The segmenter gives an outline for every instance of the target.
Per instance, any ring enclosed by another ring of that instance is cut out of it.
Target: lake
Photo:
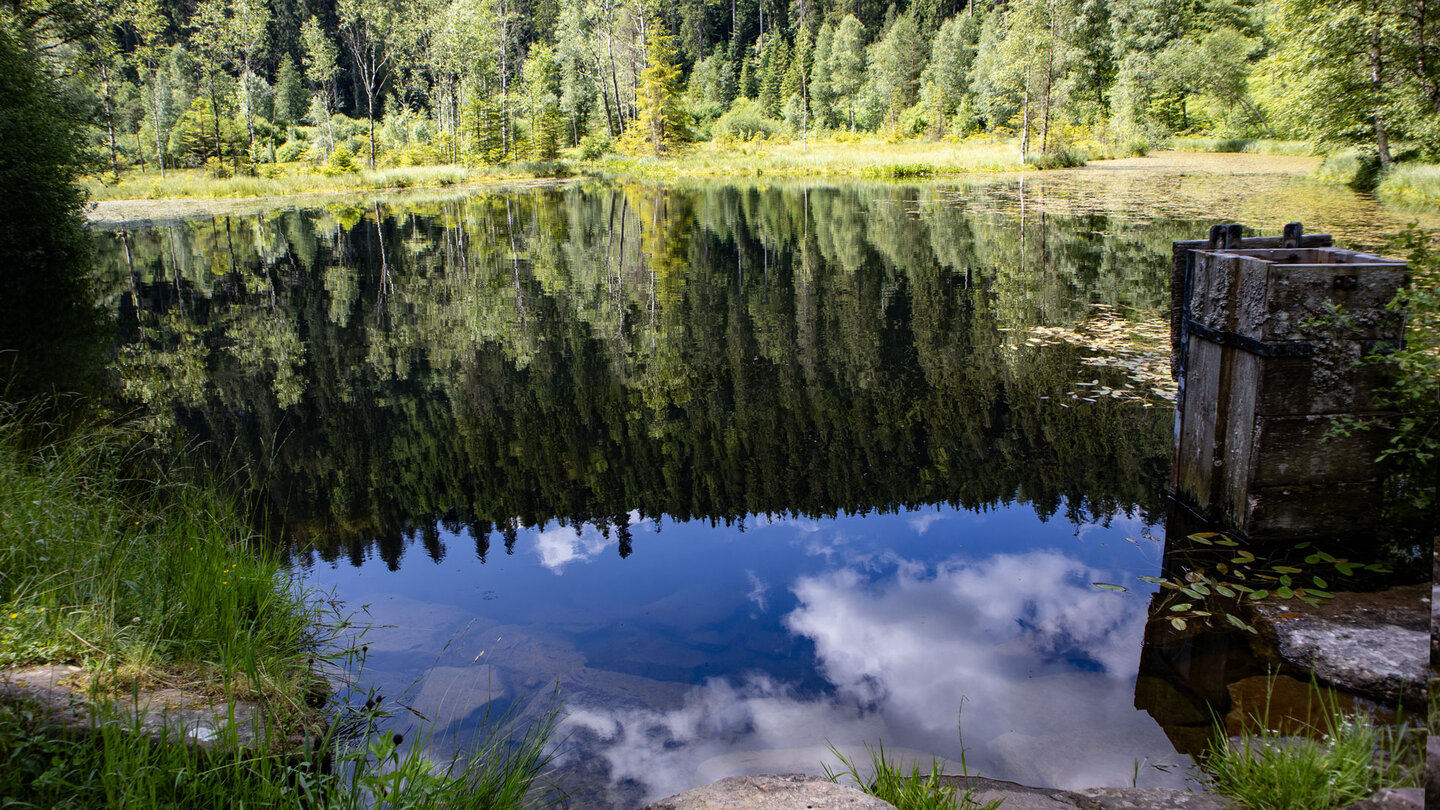
[[[557,781],[575,807],[628,807],[735,773],[812,771],[873,745],[926,763],[934,755],[987,776],[1055,787],[1185,785],[1189,760],[1174,718],[1157,717],[1154,676],[1140,681],[1151,584],[1162,563],[1173,420],[1167,325],[1170,241],[1201,237],[1214,222],[1239,220],[1273,233],[1295,219],[1345,245],[1371,247],[1409,219],[1348,190],[1305,180],[1305,159],[1163,155],[1080,170],[907,185],[822,181],[650,184],[591,180],[121,224],[99,231],[102,271],[121,330],[116,366],[123,399],[140,420],[255,495],[304,584],[334,595],[368,628],[357,689],[375,688],[409,706],[391,721],[444,758],[506,713],[524,723],[556,692],[565,703]]]

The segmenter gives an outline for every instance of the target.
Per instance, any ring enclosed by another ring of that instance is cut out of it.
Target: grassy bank
[[[1027,168],[1014,142],[946,142],[912,141],[891,144],[880,140],[834,140],[815,142],[768,140],[731,143],[704,142],[688,146],[674,155],[665,157],[609,155],[582,165],[599,173],[662,179],[677,177],[781,176],[845,176],[887,178],[903,178],[970,173],[1015,171]]]
[[[86,178],[85,185],[91,199],[96,201],[137,199],[230,198],[269,197],[313,193],[336,193],[419,188],[444,188],[473,183],[535,177],[540,167],[526,164],[489,168],[448,165],[419,166],[347,171],[324,171],[306,163],[263,165],[261,174],[218,177],[202,169],[169,170],[162,179],[157,171],[126,173],[114,182],[95,177]]]
[[[326,637],[333,620],[300,588],[254,535],[242,505],[207,486],[198,485],[129,449],[134,436],[115,429],[89,429],[63,435],[0,407],[0,669],[47,663],[77,663],[97,712],[95,734],[81,739],[44,734],[44,714],[25,704],[0,701],[0,806],[145,808],[168,807],[470,807],[519,808],[547,764],[558,708],[553,703],[538,722],[513,738],[508,724],[497,723],[470,745],[471,754],[440,763],[428,758],[423,731],[407,744],[400,736],[376,731],[388,705],[372,700],[362,707],[307,705],[306,695],[316,695],[315,658],[327,651]],[[265,744],[243,748],[233,733],[204,753],[178,739],[155,742],[136,732],[126,698],[161,687],[179,688],[229,706],[240,698],[260,705]]]
[[[1314,730],[1313,738],[1294,738],[1270,731],[1246,733],[1235,739],[1219,735],[1201,764],[1218,792],[1234,800],[1243,810],[1331,810],[1367,799],[1381,788],[1421,787],[1424,782],[1425,739],[1428,728],[1424,722],[1394,728],[1377,726],[1367,715],[1345,715],[1333,706],[1328,711],[1324,728]]]
[[[1377,194],[1384,199],[1404,203],[1431,206],[1440,205],[1440,165],[1407,163],[1396,166],[1382,176],[1376,190]]]
[[[1329,154],[1313,176],[1323,181],[1348,185],[1358,189],[1373,190],[1376,195],[1389,202],[1425,207],[1440,206],[1440,165],[1417,162],[1413,159],[1397,163],[1388,171],[1381,171],[1378,161],[1374,156],[1354,149],[1349,149]]]
[[[1246,153],[1271,155],[1308,156],[1316,154],[1314,145],[1306,141],[1277,140],[1252,138],[1225,138],[1194,136],[1178,136],[1171,139],[1167,145],[1178,151],[1225,153]]]
[[[20,419],[11,407],[0,416],[0,572],[0,668],[50,662],[78,663],[97,676],[102,687],[128,690],[133,685],[202,684],[266,704],[275,718],[295,719],[304,713],[293,696],[305,694],[316,627],[314,609],[302,593],[282,574],[278,560],[255,545],[240,505],[210,490],[157,471],[142,479],[122,471],[148,467],[126,449],[126,437],[118,431],[94,429],[63,437]]]

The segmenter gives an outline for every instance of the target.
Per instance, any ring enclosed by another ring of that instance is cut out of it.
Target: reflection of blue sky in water
[[[484,566],[466,549],[472,538],[447,534],[445,561],[432,564],[414,545],[396,573],[375,559],[363,567],[315,567],[308,576],[389,627],[372,631],[366,677],[393,691],[424,676],[412,693],[417,710],[438,719],[442,744],[461,740],[490,707],[538,694],[558,682],[566,704],[571,769],[603,762],[624,797],[665,795],[733,773],[820,769],[828,742],[847,749],[884,740],[887,748],[958,759],[957,717],[963,697],[967,764],[985,775],[1059,787],[1130,784],[1137,762],[1179,759],[1150,716],[1133,708],[1133,685],[1142,642],[1148,588],[1134,577],[1158,572],[1160,551],[1140,522],[1119,517],[1106,526],[1040,522],[1025,506],[971,514],[948,508],[817,520],[752,518],[744,528],[632,520],[634,555],[620,560],[615,533],[553,525],[521,533],[513,557],[493,547]],[[1140,784],[1176,783],[1182,777],[1141,767]],[[1129,595],[1097,590],[1095,580],[1127,585]]]

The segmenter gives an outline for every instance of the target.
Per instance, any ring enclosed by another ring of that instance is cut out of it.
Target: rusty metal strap
[[[1312,343],[1295,341],[1277,342],[1266,342],[1235,333],[1213,329],[1192,319],[1187,319],[1185,323],[1187,334],[1195,336],[1212,343],[1239,349],[1258,356],[1267,357],[1309,357],[1315,355],[1315,347]]]

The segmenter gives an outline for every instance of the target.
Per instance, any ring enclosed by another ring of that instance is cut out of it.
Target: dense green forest
[[[611,150],[662,151],[689,139],[891,138],[1016,138],[1022,153],[1055,153],[1083,143],[1137,152],[1177,134],[1310,140],[1323,148],[1357,146],[1380,171],[1406,156],[1440,159],[1440,5],[1430,0],[677,0],[107,0],[69,8],[63,0],[18,0],[31,25],[55,44],[49,54],[88,111],[95,162],[114,170],[209,166],[218,173],[302,160],[340,172],[362,164],[498,163],[556,158],[566,148],[591,158]]]

